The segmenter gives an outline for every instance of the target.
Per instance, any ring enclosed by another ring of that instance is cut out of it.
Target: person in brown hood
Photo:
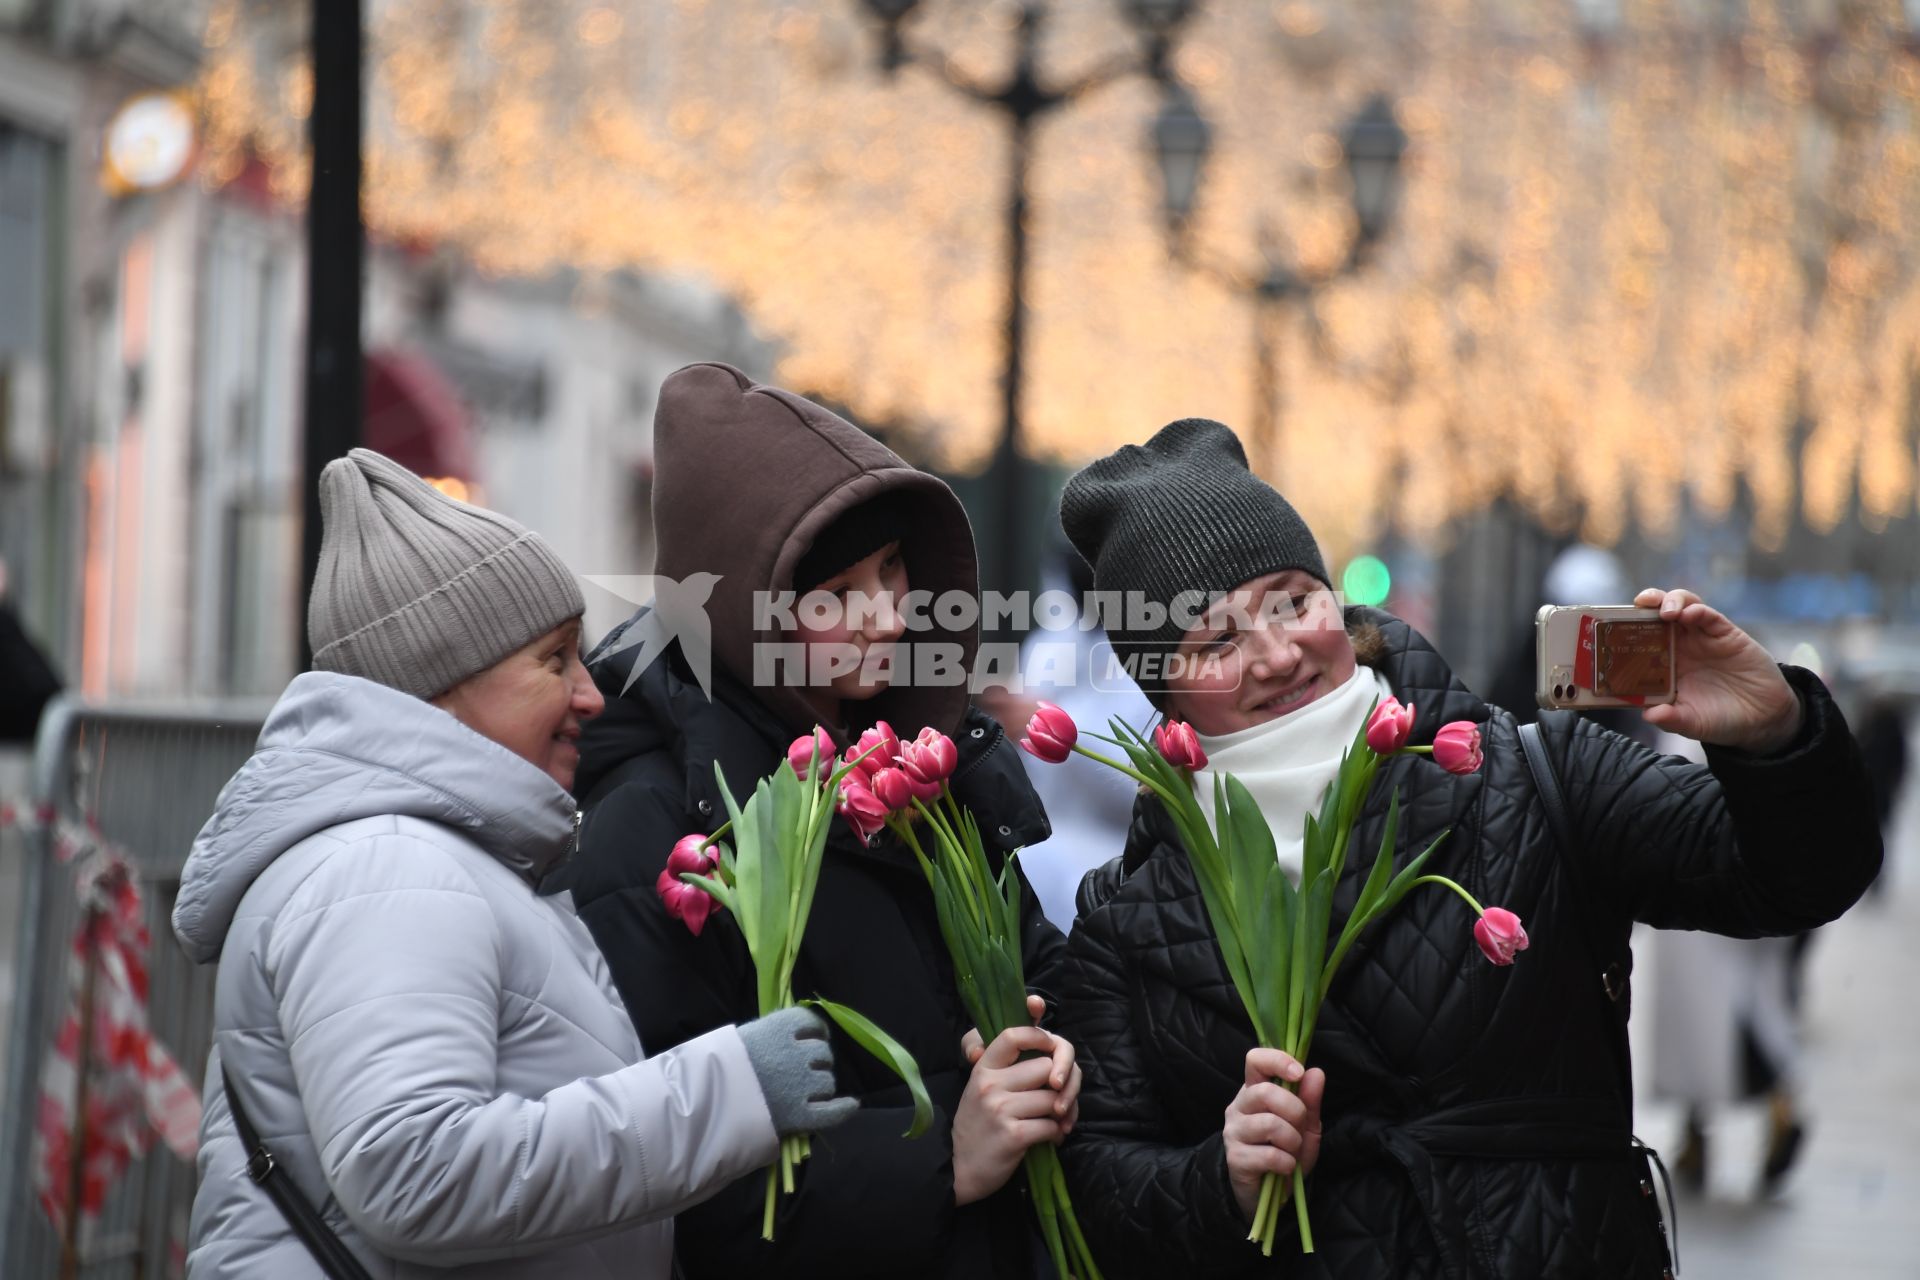
[[[789,743],[821,725],[842,751],[881,720],[909,739],[925,725],[951,736],[960,754],[950,785],[976,816],[995,861],[1050,834],[1013,742],[993,719],[970,705],[966,680],[979,646],[968,613],[935,606],[978,594],[971,527],[954,493],[827,409],[712,362],[680,369],[663,384],[655,424],[656,600],[606,637],[587,660],[608,707],[586,730],[576,789],[585,813],[577,855],[545,887],[570,890],[651,1053],[757,1013],[752,964],[734,921],[717,912],[697,935],[667,912],[655,889],[672,845],[687,832],[712,832],[725,817],[714,765],[742,803],[758,780],[783,764]],[[1042,1273],[1046,1257],[1014,1176],[1028,1146],[1063,1139],[1075,1122],[1080,1074],[1069,1045],[1040,1026],[1013,1028],[982,1049],[960,1000],[930,892],[913,857],[883,831],[868,845],[837,821],[793,983],[796,991],[845,1002],[880,1024],[916,1057],[937,1110],[932,1132],[907,1140],[910,1102],[895,1076],[861,1053],[836,1054],[839,1089],[863,1103],[852,1120],[816,1138],[795,1194],[781,1198],[774,1242],[761,1239],[764,1181],[751,1176],[676,1221],[676,1260],[686,1276],[1023,1277]],[[1036,1008],[1047,1014],[1065,945],[1028,888],[1023,954]]]

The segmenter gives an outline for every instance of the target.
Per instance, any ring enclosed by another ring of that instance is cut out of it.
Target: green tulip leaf
[[[1215,774],[1217,824],[1224,836],[1228,829],[1232,830],[1234,854],[1230,870],[1237,884],[1244,884],[1249,894],[1258,893],[1269,870],[1277,867],[1277,849],[1271,831],[1256,802],[1238,778],[1228,774]],[[1246,901],[1249,909],[1264,909],[1264,902]]]
[[[757,968],[760,964],[763,950],[760,910],[760,860],[757,822],[750,824],[734,798],[721,766],[716,762],[714,769],[717,786],[728,813],[734,835],[734,899],[731,909]]]
[[[1343,933],[1343,941],[1348,933],[1357,933],[1359,927],[1363,926],[1375,904],[1380,899],[1392,877],[1392,864],[1397,835],[1399,816],[1398,793],[1396,788],[1390,798],[1389,809],[1380,847],[1369,875],[1361,890]]]
[[[1397,874],[1389,884],[1373,914],[1377,916],[1395,907],[1411,888],[1414,880],[1420,875],[1425,863],[1451,832],[1443,832],[1419,855]]]
[[[913,1099],[913,1119],[904,1136],[917,1139],[927,1132],[932,1123],[933,1108],[917,1063],[909,1052],[876,1024],[851,1008],[828,1000],[816,998],[798,1002],[824,1012],[839,1029],[894,1072],[906,1085]]]
[[[719,906],[731,913],[735,912],[733,893],[727,886],[715,877],[689,871],[678,873],[677,878],[682,882],[702,890],[714,898]]]

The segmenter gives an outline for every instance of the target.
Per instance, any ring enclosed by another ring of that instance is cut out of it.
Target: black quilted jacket
[[[1421,888],[1371,929],[1348,955],[1324,1009],[1309,1060],[1328,1072],[1323,1158],[1308,1183],[1317,1253],[1303,1257],[1288,1210],[1273,1259],[1262,1261],[1228,1188],[1221,1128],[1254,1036],[1217,951],[1192,872],[1158,803],[1141,801],[1125,856],[1087,878],[1069,951],[1061,1030],[1075,1041],[1086,1073],[1080,1124],[1064,1153],[1077,1212],[1109,1277],[1274,1275],[1411,1280],[1421,1278],[1659,1277],[1669,1262],[1646,1162],[1630,1143],[1631,1091],[1600,971],[1607,955],[1623,955],[1631,921],[1749,936],[1795,932],[1835,919],[1876,875],[1881,851],[1867,780],[1843,718],[1817,678],[1786,668],[1808,711],[1806,731],[1781,755],[1764,758],[1709,747],[1707,768],[1657,754],[1566,714],[1543,716],[1544,739],[1567,796],[1578,848],[1558,853],[1509,715],[1471,695],[1423,638],[1390,616],[1361,610],[1389,639],[1382,670],[1400,699],[1417,706],[1416,743],[1452,719],[1484,724],[1487,763],[1475,776],[1452,777],[1424,757],[1398,757],[1382,770],[1354,847],[1378,848],[1390,784],[1402,793],[1401,863],[1451,827],[1428,867],[1522,916],[1533,944],[1510,969],[1489,966],[1471,939],[1471,914],[1453,893]],[[1345,915],[1372,860],[1355,857],[1335,898],[1336,922]]]

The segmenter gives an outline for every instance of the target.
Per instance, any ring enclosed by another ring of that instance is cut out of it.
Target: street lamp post
[[[307,315],[303,408],[302,589],[298,604],[301,668],[311,665],[304,616],[317,574],[321,536],[318,484],[323,467],[360,443],[363,406],[361,323],[364,235],[360,202],[362,178],[362,0],[312,0],[312,178],[307,210]]]
[[[997,495],[992,585],[1011,592],[1020,586],[1021,546],[1026,513],[1021,432],[1028,320],[1025,294],[1029,259],[1028,196],[1034,128],[1042,118],[1121,76],[1140,72],[1163,84],[1171,83],[1166,63],[1175,35],[1190,13],[1193,0],[1121,0],[1121,6],[1146,39],[1144,56],[1114,62],[1064,86],[1044,84],[1038,70],[1038,45],[1048,10],[1037,0],[1026,0],[1017,29],[1017,50],[1013,74],[1002,86],[981,85],[960,75],[942,51],[916,47],[904,25],[920,0],[863,0],[868,11],[882,26],[882,68],[890,73],[913,63],[937,69],[948,86],[1003,115],[1009,127],[1009,168],[1005,221],[1007,240],[1007,284],[1001,425],[989,473]]]
[[[1171,84],[1165,92],[1162,109],[1149,134],[1161,172],[1169,245],[1175,259],[1252,301],[1254,372],[1254,401],[1249,422],[1254,470],[1271,474],[1278,461],[1280,376],[1278,348],[1282,318],[1288,305],[1310,300],[1321,289],[1361,268],[1390,222],[1398,199],[1401,160],[1408,142],[1385,95],[1374,95],[1349,124],[1342,140],[1357,231],[1344,261],[1325,275],[1305,278],[1283,260],[1275,227],[1263,225],[1260,236],[1265,269],[1257,278],[1208,256],[1191,243],[1189,224],[1211,142],[1211,129],[1184,88]]]

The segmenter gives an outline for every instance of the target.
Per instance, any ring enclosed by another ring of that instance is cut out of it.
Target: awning
[[[416,351],[394,348],[366,353],[364,360],[364,407],[363,436],[365,445],[426,478],[454,478],[469,483],[477,480],[470,417],[456,388],[430,358]]]

